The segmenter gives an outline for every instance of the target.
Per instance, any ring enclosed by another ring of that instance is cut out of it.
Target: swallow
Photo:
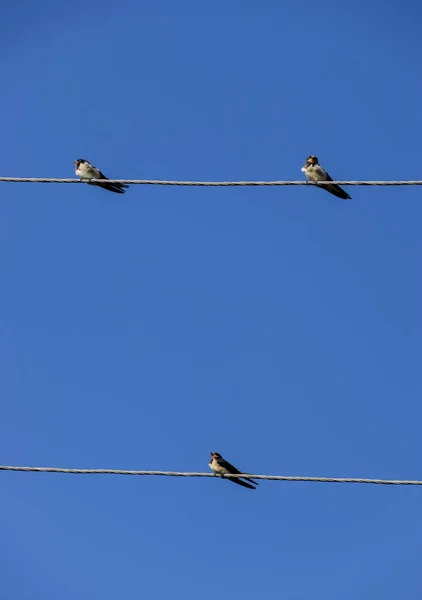
[[[333,181],[329,174],[318,164],[318,158],[312,154],[307,159],[301,170],[306,176],[309,181],[318,184],[319,181]],[[351,196],[339,186],[335,184],[332,185],[322,186],[321,187],[336,196],[344,200],[351,199]]]
[[[76,175],[82,179],[80,180],[99,179],[108,179],[102,172],[93,165],[84,159],[79,159],[73,162],[76,164],[75,171]],[[126,184],[118,183],[92,183],[89,181],[87,181],[88,184],[95,185],[116,193],[125,193],[125,188],[130,187]]]
[[[215,474],[220,476],[224,476],[231,481],[239,485],[252,489],[257,489],[253,486],[259,485],[254,480],[246,476],[242,478],[253,483],[254,485],[246,482],[239,478],[232,478],[227,475],[234,474],[242,474],[241,472],[223,458],[219,453],[215,452],[211,452],[211,459],[209,463],[209,467]]]

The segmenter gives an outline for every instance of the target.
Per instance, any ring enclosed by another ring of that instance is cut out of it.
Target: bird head
[[[220,454],[216,452],[211,452],[211,459],[215,458],[218,459],[218,458],[222,458],[221,454]]]

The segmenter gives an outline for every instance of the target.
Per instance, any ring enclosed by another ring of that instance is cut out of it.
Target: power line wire
[[[155,476],[190,477],[217,477],[212,473],[185,472],[165,471],[149,471],[106,469],[70,469],[50,467],[0,466],[0,471],[40,472],[49,473],[78,474],[122,475]],[[264,480],[271,480],[295,482],[347,483],[375,484],[388,485],[422,485],[422,481],[414,480],[397,480],[350,478],[316,477],[276,476],[271,475],[231,474],[230,477],[246,477]]]
[[[119,179],[90,179],[90,183],[120,183],[134,185],[156,185],[179,186],[199,186],[203,187],[207,186],[218,187],[241,186],[317,186],[335,185],[366,186],[417,186],[422,185],[422,180],[394,181],[341,181],[319,182],[316,184],[306,181],[185,181],[151,180]],[[0,177],[0,182],[25,183],[61,183],[72,184],[89,183],[86,180],[74,179],[42,178],[22,178]]]

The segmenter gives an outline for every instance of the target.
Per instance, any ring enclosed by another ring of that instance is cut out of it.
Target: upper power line
[[[422,180],[392,181],[363,181],[359,180],[355,181],[321,181],[316,184],[305,181],[184,181],[162,180],[111,179],[89,179],[90,183],[106,183],[138,185],[157,185],[180,186],[212,186],[216,187],[243,186],[311,186],[323,187],[329,185],[371,186],[417,186],[422,185]],[[25,183],[55,183],[74,184],[89,183],[79,179],[41,178],[30,178],[0,177],[0,182]]]
[[[163,180],[110,179],[90,179],[89,183],[106,183],[138,185],[157,185],[180,186],[195,186],[204,187],[208,186],[219,187],[242,186],[311,186],[324,187],[328,185],[373,186],[417,186],[422,185],[422,180],[392,181],[365,181],[361,180],[351,181],[321,181],[316,184],[306,181],[185,181]],[[0,182],[25,183],[49,183],[80,184],[89,182],[78,179],[42,178],[30,178],[0,177]]]
[[[111,475],[161,476],[180,477],[219,477],[212,473],[193,472],[130,470],[106,469],[71,469],[51,467],[6,466],[0,466],[0,471],[42,472],[47,473],[80,474],[96,475],[94,474]],[[318,477],[285,476],[277,475],[255,475],[238,473],[240,474],[230,474],[230,478],[243,477],[265,480],[270,480],[296,482],[347,483],[372,484],[385,485],[414,485],[418,486],[422,485],[422,481],[418,480],[400,480],[378,479],[356,478]]]

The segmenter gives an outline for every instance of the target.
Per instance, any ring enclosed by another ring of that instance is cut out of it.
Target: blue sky
[[[264,474],[421,479],[421,235],[421,188],[347,188],[354,200],[346,202],[313,188],[191,188],[133,186],[124,197],[86,185],[0,184],[1,380],[0,463],[66,467],[206,471],[210,451],[218,451],[241,469]],[[2,80],[2,176],[73,177],[73,159],[87,158],[112,178],[219,180],[304,178],[300,170],[308,154],[316,154],[335,179],[420,179],[421,86],[420,71],[422,8],[415,3],[373,2],[187,1],[26,2],[9,5],[0,23]],[[2,473],[0,503],[0,575],[6,599],[223,598],[354,599],[417,599],[421,593],[421,492],[420,488],[263,482],[255,492],[215,479],[195,479]]]

